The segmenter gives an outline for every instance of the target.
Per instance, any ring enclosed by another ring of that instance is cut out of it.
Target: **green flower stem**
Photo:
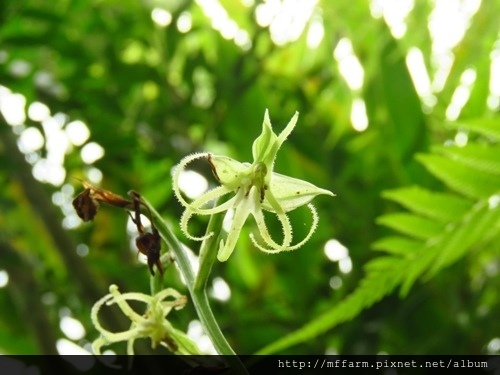
[[[154,276],[150,276],[150,285],[151,295],[153,296],[155,295],[163,289],[163,276],[159,271],[157,272],[156,272]]]
[[[155,295],[164,289],[165,289],[163,276],[158,270],[153,277],[153,275],[150,276],[150,285],[151,295]],[[173,260],[170,256],[169,253],[163,255],[161,260],[163,268],[165,270],[172,264]]]
[[[199,259],[200,265],[198,273],[196,277],[194,289],[195,291],[206,290],[207,281],[211,271],[212,266],[216,259],[218,250],[220,228],[222,228],[225,212],[211,215],[207,228],[206,233],[215,233],[203,241],[200,247],[200,257]]]
[[[210,338],[217,352],[222,355],[229,355],[225,359],[234,372],[240,374],[248,374],[248,372],[239,358],[228,343],[221,331],[211,310],[205,288],[195,289],[195,276],[188,257],[181,244],[158,212],[143,198],[145,203],[148,207],[152,214],[154,223],[160,235],[172,250],[175,256],[175,259],[183,276],[191,296],[192,301],[204,330]],[[200,269],[204,269],[206,273],[207,265],[200,265]],[[207,273],[203,280],[202,285],[206,285]],[[211,247],[217,249],[214,242]],[[208,250],[209,254],[214,250]],[[206,258],[204,256],[204,262],[207,262]],[[210,268],[208,265],[208,273]]]

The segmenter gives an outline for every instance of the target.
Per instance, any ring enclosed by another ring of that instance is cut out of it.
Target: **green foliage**
[[[378,218],[377,222],[405,235],[384,237],[373,244],[374,249],[387,252],[390,256],[377,257],[365,266],[365,276],[355,290],[342,301],[329,309],[300,329],[288,335],[263,349],[258,353],[267,354],[279,351],[298,343],[307,341],[331,329],[340,323],[350,320],[394,290],[396,286],[401,286],[400,296],[405,297],[416,280],[420,278],[427,280],[449,265],[468,255],[473,256],[477,251],[490,252],[498,252],[498,242],[500,238],[500,171],[497,166],[500,159],[499,139],[493,139],[486,144],[469,144],[463,147],[436,148],[447,155],[446,157],[430,154],[421,155],[419,159],[431,173],[465,198],[450,193],[436,193],[419,187],[405,188],[389,191],[384,194],[386,198],[398,202],[412,213],[393,213],[384,215]]]

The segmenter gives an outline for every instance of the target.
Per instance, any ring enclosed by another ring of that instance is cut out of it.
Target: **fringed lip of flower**
[[[181,309],[187,302],[186,296],[182,295],[175,290],[170,288],[165,289],[153,296],[135,292],[129,293],[120,293],[117,286],[113,284],[109,289],[110,293],[106,295],[94,304],[91,311],[91,320],[96,329],[100,332],[101,336],[93,342],[92,349],[95,354],[100,354],[102,346],[127,340],[127,354],[134,354],[133,346],[136,339],[141,338],[151,338],[153,349],[159,344],[164,345],[170,350],[179,354],[201,354],[195,344],[181,331],[174,328],[166,318],[172,309]],[[100,323],[98,317],[99,312],[104,306],[116,304],[127,318],[132,322],[129,330],[115,333],[104,328]],[[130,307],[127,301],[140,301],[148,305],[145,314],[139,314]]]
[[[270,122],[267,109],[264,118],[262,133],[254,142],[252,148],[254,159],[253,163],[241,163],[231,158],[207,153],[197,153],[186,156],[175,169],[173,176],[173,189],[178,200],[185,208],[180,223],[181,229],[186,236],[193,240],[204,240],[214,234],[210,232],[204,236],[198,237],[191,235],[188,230],[188,222],[193,215],[211,215],[234,209],[232,224],[225,242],[221,240],[217,257],[219,261],[226,261],[233,251],[242,228],[248,216],[252,215],[257,225],[264,246],[259,243],[253,234],[250,235],[253,244],[262,251],[269,253],[275,253],[294,250],[305,244],[311,237],[317,226],[319,218],[314,207],[310,202],[315,196],[322,194],[334,196],[329,190],[319,188],[308,182],[273,172],[274,163],[277,152],[296,124],[298,113],[294,115],[283,131],[278,135],[274,134]],[[200,158],[206,158],[212,169],[214,175],[220,184],[189,203],[182,196],[179,185],[179,177],[188,164]],[[306,204],[312,215],[312,223],[308,233],[300,242],[292,245],[292,227],[286,213]],[[281,244],[273,240],[265,223],[263,210],[276,214],[281,224],[283,232],[283,240]],[[231,193],[235,194],[230,199],[214,207],[208,207],[210,202]]]

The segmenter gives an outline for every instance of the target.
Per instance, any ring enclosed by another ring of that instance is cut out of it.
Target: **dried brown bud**
[[[155,275],[153,268],[155,264],[159,270],[162,275],[164,271],[162,265],[160,261],[161,239],[156,230],[155,229],[153,233],[145,232],[139,235],[136,239],[136,244],[138,248],[139,252],[147,256],[147,262],[152,275]]]
[[[91,192],[90,194],[98,201],[117,207],[124,208],[131,207],[133,206],[133,202],[122,197],[110,191],[98,188],[84,181],[81,182],[87,190],[88,188]]]
[[[75,210],[80,218],[85,222],[89,221],[93,219],[97,213],[99,207],[99,203],[94,197],[90,188],[87,188],[75,198],[72,203]]]

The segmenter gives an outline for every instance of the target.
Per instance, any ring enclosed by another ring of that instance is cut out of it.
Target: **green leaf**
[[[471,120],[453,122],[447,123],[447,126],[458,129],[466,128],[472,131],[488,137],[492,137],[496,139],[500,139],[500,129],[499,120],[495,118],[480,118]]]
[[[489,241],[493,233],[497,234],[500,223],[500,207],[490,208],[488,204],[482,202],[475,206],[465,215],[440,235],[431,241],[428,241],[422,248],[417,251],[418,255],[415,259],[408,271],[405,281],[402,286],[401,291],[402,296],[406,295],[416,279],[425,273],[427,278],[429,278],[445,267],[451,264],[465,255],[465,253],[473,248],[479,248]]]
[[[393,143],[392,148],[399,151],[401,158],[409,158],[415,152],[425,149],[426,139],[426,133],[424,117],[423,117],[421,104],[410,76],[405,60],[405,55],[391,35],[391,38],[380,53],[381,79],[381,84],[389,116],[391,120],[392,124],[384,127],[385,136],[387,137],[386,141]]]
[[[435,155],[429,155],[418,155],[417,158],[432,174],[441,180],[451,188],[462,194],[472,198],[486,198],[498,192],[500,188],[500,177],[486,173],[474,167],[467,166],[444,157]]]
[[[428,274],[429,277],[434,275],[444,267],[452,263],[464,255],[470,248],[480,249],[494,235],[500,230],[500,206],[491,207],[486,203],[481,203],[469,213],[463,217],[459,225],[454,229],[446,234],[441,242],[436,243],[435,247],[440,250],[433,265]]]
[[[462,73],[467,69],[473,67],[477,69],[477,64],[483,60],[485,55],[489,55],[492,47],[498,37],[498,14],[500,10],[500,4],[496,1],[483,1],[479,6],[472,19],[470,26],[464,36],[454,49],[454,60],[446,82],[441,92],[437,93],[437,98],[439,103],[450,103],[451,99],[456,88],[460,83]]]
[[[400,232],[419,239],[427,239],[439,234],[444,228],[444,224],[412,214],[406,213],[394,213],[381,216],[377,219],[377,223],[384,225]]]
[[[406,208],[414,212],[439,221],[444,222],[451,221],[462,215],[472,206],[472,202],[462,198],[446,193],[433,192],[418,186],[412,186],[383,192],[382,196],[387,199],[397,202]]]
[[[448,156],[452,159],[481,171],[496,175],[500,175],[500,148],[496,147],[489,147],[484,144],[471,143],[463,147],[451,146],[438,146],[432,149],[440,153]]]
[[[490,54],[487,53],[480,56],[475,67],[477,72],[482,72],[481,74],[477,74],[476,79],[470,93],[469,99],[463,108],[460,114],[460,118],[472,118],[481,116],[489,110],[487,104],[490,93],[491,69],[490,70],[491,62]]]
[[[372,248],[375,250],[385,251],[392,254],[401,255],[408,255],[414,252],[422,246],[422,242],[416,240],[401,236],[389,236],[381,239],[372,244]]]
[[[402,284],[400,291],[400,296],[403,297],[407,296],[408,293],[412,286],[415,282],[431,265],[437,254],[437,250],[433,248],[432,250],[424,251],[425,245],[420,248],[416,250],[414,255],[412,261],[406,265],[405,279]]]

